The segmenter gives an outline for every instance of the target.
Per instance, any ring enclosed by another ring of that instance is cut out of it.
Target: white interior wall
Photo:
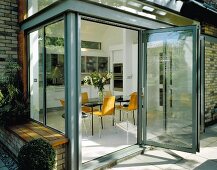
[[[106,30],[102,36],[102,47],[103,51],[107,54],[108,57],[110,53],[109,48],[109,47],[117,45],[123,44],[123,30],[125,29],[121,28],[112,26],[104,25],[104,26],[108,28]]]
[[[123,35],[124,47],[123,70],[123,74],[124,78],[123,85],[123,93],[124,95],[128,95],[135,91],[137,91],[137,77],[138,59],[138,53],[136,53],[136,49],[133,49],[133,44],[138,44],[138,32],[133,30],[125,29],[124,28]]]
[[[36,120],[39,120],[39,110],[40,112],[39,103],[39,52],[38,35],[38,31],[36,31],[30,34],[30,46],[31,44],[30,51],[30,73],[33,73],[31,74],[30,75],[30,93],[31,99],[30,105],[31,113],[30,117]]]

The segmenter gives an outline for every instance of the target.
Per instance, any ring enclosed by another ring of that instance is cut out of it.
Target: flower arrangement
[[[102,95],[104,89],[104,85],[108,83],[108,82],[112,77],[112,73],[104,73],[92,72],[94,73],[89,74],[91,75],[85,76],[83,80],[84,84],[89,85],[91,85],[97,88],[98,88],[99,96]]]

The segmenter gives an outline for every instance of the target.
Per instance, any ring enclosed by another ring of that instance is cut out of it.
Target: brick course
[[[0,66],[1,64],[0,70],[0,74],[2,74],[4,69],[5,59],[9,57],[12,57],[16,59],[18,58],[18,34],[19,30],[18,17],[18,0],[1,0],[0,3]]]

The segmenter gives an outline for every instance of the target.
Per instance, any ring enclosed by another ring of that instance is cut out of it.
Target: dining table
[[[91,107],[91,133],[93,137],[94,133],[94,129],[93,124],[94,126],[94,120],[93,115],[94,107],[100,107],[100,109],[101,111],[101,107],[103,103],[103,101],[98,98],[89,98],[87,102],[82,104],[82,105],[87,107]],[[116,95],[115,98],[115,102],[121,103],[120,104],[120,105],[124,102],[129,102],[129,97],[121,95]],[[121,120],[121,109],[120,111],[120,122]]]

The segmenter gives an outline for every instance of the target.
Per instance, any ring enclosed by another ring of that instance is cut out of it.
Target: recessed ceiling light
[[[164,16],[166,15],[166,12],[162,11],[156,11],[157,14]]]
[[[156,19],[156,16],[152,14],[148,14],[143,12],[139,12],[136,14],[138,14],[145,17],[149,18]]]
[[[120,6],[116,8],[127,11],[132,13],[136,13],[138,11],[134,9],[129,7],[124,6]]]
[[[144,6],[143,9],[144,10],[151,12],[155,11],[154,10],[154,8],[148,6]]]

